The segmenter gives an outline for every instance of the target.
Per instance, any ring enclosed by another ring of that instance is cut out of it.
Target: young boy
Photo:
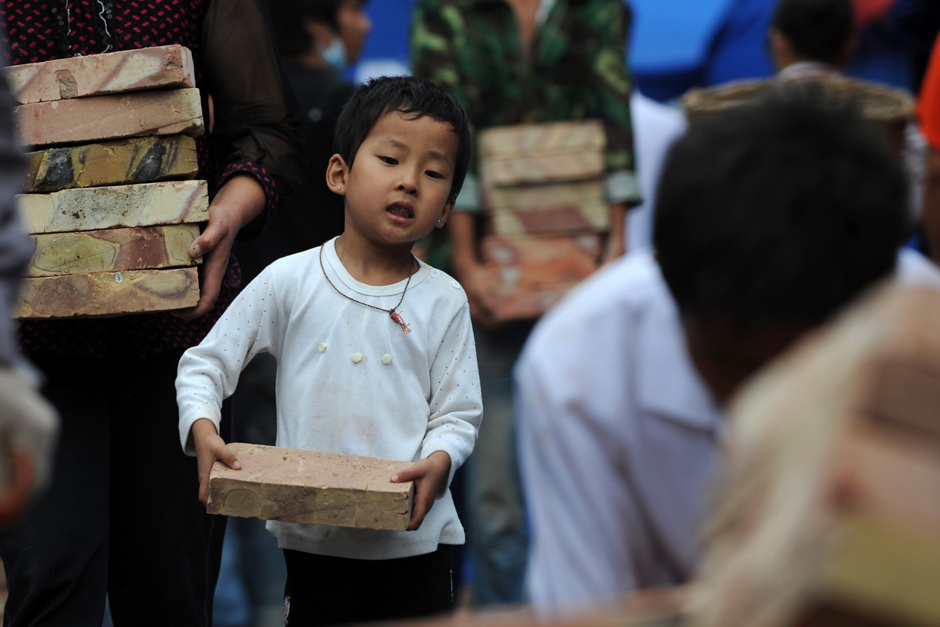
[[[482,413],[478,371],[467,298],[459,284],[446,274],[419,261],[411,253],[414,243],[447,221],[464,178],[472,149],[465,111],[437,85],[409,77],[379,78],[356,90],[342,112],[325,180],[332,191],[345,197],[345,231],[317,248],[276,260],[251,282],[202,342],[182,355],[176,384],[180,416],[180,435],[185,452],[198,456],[201,501],[206,502],[210,467],[217,459],[236,469],[240,464],[218,434],[219,406],[234,391],[241,369],[260,351],[277,357],[277,445],[416,462],[390,479],[416,482],[412,519],[406,532],[267,522],[284,553],[287,567],[286,598],[289,626],[373,621],[438,613],[452,608],[450,546],[465,541],[448,487],[455,471],[473,449]]]

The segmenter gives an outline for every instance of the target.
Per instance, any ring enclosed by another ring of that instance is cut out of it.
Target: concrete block
[[[202,135],[204,129],[199,89],[181,89],[137,92],[19,105],[13,109],[18,138],[23,145],[34,146],[81,143],[120,138],[183,133],[194,136]]]
[[[14,311],[14,318],[62,318],[112,315],[171,310],[195,306],[199,297],[197,268],[182,268],[178,269],[109,272],[29,278],[24,279],[18,303]]]
[[[112,228],[203,222],[208,221],[208,195],[206,181],[191,180],[79,189],[69,189],[49,194],[23,194],[17,196],[17,206],[24,230],[31,234],[107,229]]]
[[[151,182],[170,179],[193,179],[199,174],[195,140],[185,135],[153,136],[69,147],[52,148],[27,154],[27,179],[23,191],[44,193],[73,188]]]
[[[241,470],[233,470],[217,461],[210,473],[208,513],[300,523],[376,529],[403,530],[407,527],[412,511],[413,482],[394,484],[389,479],[395,473],[412,463],[358,456],[239,443],[229,444],[242,464]]]
[[[140,227],[39,235],[33,236],[36,248],[25,276],[50,276],[108,271],[123,271],[188,266],[196,263],[187,252],[200,233],[199,226],[194,224],[148,227]]]
[[[195,77],[193,61],[190,50],[180,45],[170,45],[59,59],[9,67],[5,69],[16,101],[23,104],[159,88],[182,87],[195,87]]]

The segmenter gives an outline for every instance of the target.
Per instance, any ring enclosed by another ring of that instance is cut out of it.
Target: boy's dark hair
[[[470,162],[472,147],[469,124],[464,110],[458,102],[439,86],[429,81],[408,76],[372,78],[367,84],[358,86],[345,105],[337,122],[333,150],[340,155],[351,169],[358,149],[380,117],[391,112],[398,112],[416,119],[427,116],[444,123],[450,124],[458,139],[458,145],[450,197],[455,197],[459,194]]]
[[[820,322],[894,268],[898,250],[908,233],[907,181],[898,155],[890,149],[885,134],[863,119],[823,81],[781,81],[757,102],[714,114],[692,125],[668,153],[657,191],[653,239],[660,268],[681,312],[705,321],[722,318],[742,330],[767,321]]]
[[[802,57],[820,62],[833,64],[837,62],[851,38],[854,26],[854,13],[852,0],[780,0],[776,6],[771,25],[788,40],[796,53]]]

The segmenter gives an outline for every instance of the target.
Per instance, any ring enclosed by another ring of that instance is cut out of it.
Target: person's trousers
[[[451,545],[440,545],[435,552],[411,557],[385,560],[361,560],[318,555],[284,549],[284,558],[288,573],[285,588],[285,602],[287,610],[286,627],[306,627],[401,620],[438,615],[450,612],[454,606]]]
[[[475,603],[480,606],[517,604],[525,601],[524,583],[529,541],[526,512],[518,465],[513,391],[512,370],[534,324],[528,321],[508,323],[495,330],[487,330],[475,325],[474,332],[479,365],[484,414],[475,448],[467,463],[466,511],[468,515],[468,543],[473,569],[473,584]]]
[[[181,452],[174,384],[181,351],[149,358],[32,358],[48,379],[42,391],[60,412],[61,430],[51,484],[14,529],[0,536],[0,550],[6,570],[9,594],[4,610],[4,625],[57,625],[101,627],[107,593],[114,625],[211,626],[212,601],[224,533],[225,517],[208,515],[198,499],[197,461]]]

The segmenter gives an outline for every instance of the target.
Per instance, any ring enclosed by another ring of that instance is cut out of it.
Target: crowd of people
[[[189,252],[201,258],[199,303],[190,310],[105,318],[12,321],[11,312],[31,249],[13,210],[23,168],[7,83],[0,81],[0,422],[3,426],[0,554],[6,573],[5,625],[129,625],[306,626],[400,620],[450,613],[458,606],[530,606],[549,617],[616,602],[644,589],[681,586],[695,579],[700,555],[697,537],[727,435],[726,407],[755,373],[882,282],[940,287],[940,42],[926,66],[913,45],[911,67],[922,68],[906,128],[892,135],[872,120],[861,91],[846,99],[840,82],[855,58],[863,28],[876,20],[868,3],[852,0],[775,0],[764,54],[778,75],[737,106],[686,120],[679,104],[654,102],[633,88],[628,53],[634,13],[625,0],[416,0],[411,13],[411,76],[382,76],[357,85],[346,77],[373,29],[366,0],[41,0],[0,2],[0,25],[9,66],[172,43],[192,50],[208,131],[197,139],[199,175],[210,184],[209,220]],[[593,274],[540,317],[506,321],[495,315],[496,281],[482,254],[489,194],[476,151],[479,136],[492,128],[599,121],[604,135],[602,183],[607,224]],[[388,480],[415,484],[408,531],[381,531],[207,515],[208,474],[214,463],[240,469],[233,440],[412,462]]]

